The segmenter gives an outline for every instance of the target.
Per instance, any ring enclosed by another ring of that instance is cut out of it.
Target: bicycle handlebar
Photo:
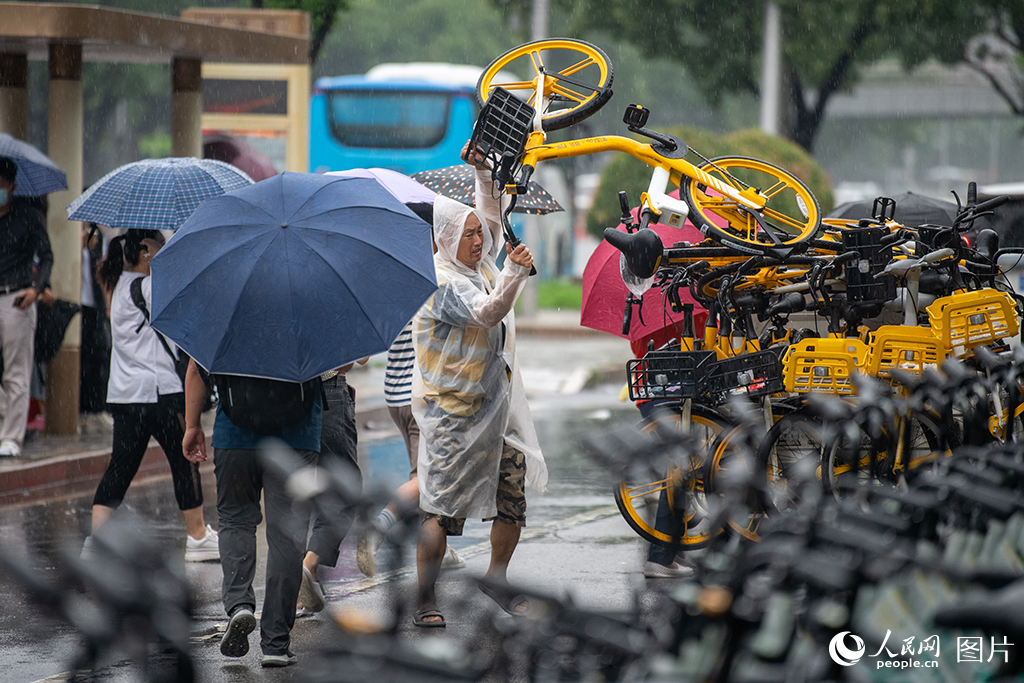
[[[979,204],[974,207],[975,213],[979,213],[997,208],[1009,201],[1010,197],[1007,195],[1001,195],[985,201]]]

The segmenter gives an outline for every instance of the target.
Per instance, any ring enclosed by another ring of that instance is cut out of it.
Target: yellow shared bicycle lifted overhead
[[[761,160],[738,156],[703,159],[698,166],[685,160],[689,147],[679,138],[644,128],[650,111],[637,105],[629,105],[623,118],[630,131],[653,140],[650,144],[619,136],[600,136],[549,144],[545,133],[575,124],[596,112],[612,97],[613,68],[604,52],[589,43],[568,39],[550,39],[524,44],[498,57],[483,71],[477,86],[477,96],[484,107],[474,133],[475,146],[493,158],[498,179],[510,194],[524,193],[530,177],[540,161],[612,151],[627,153],[653,167],[650,185],[641,198],[642,227],[652,221],[680,227],[687,216],[708,236],[726,246],[747,253],[786,256],[802,249],[821,227],[820,206],[806,185],[787,171]],[[532,76],[520,81],[502,80],[501,73],[527,73]],[[651,273],[635,273],[647,278],[657,267],[660,250],[645,269]],[[680,187],[682,200],[667,196],[670,183]]]

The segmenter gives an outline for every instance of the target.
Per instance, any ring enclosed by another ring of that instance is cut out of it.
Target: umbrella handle
[[[507,243],[514,249],[521,244],[521,240],[516,236],[512,229],[508,218],[516,204],[517,195],[512,195],[509,205],[502,216],[502,224],[504,236]],[[537,271],[535,266],[531,266],[530,276],[536,275]]]
[[[633,298],[631,294],[627,294],[623,317],[622,334],[628,336],[630,330],[632,314]]]

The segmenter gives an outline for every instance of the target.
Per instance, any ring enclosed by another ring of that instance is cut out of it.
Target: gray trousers
[[[17,443],[19,447],[23,444],[29,408],[30,386],[34,357],[34,335],[37,318],[36,304],[23,311],[12,306],[21,292],[15,292],[0,296],[0,349],[3,361],[2,387],[0,391],[0,440],[8,440]]]
[[[244,605],[255,609],[256,601],[252,585],[256,570],[256,530],[262,519],[260,503],[261,490],[266,508],[266,532],[268,547],[265,594],[261,620],[261,645],[263,654],[283,654],[288,650],[291,630],[295,619],[295,607],[301,582],[304,543],[309,516],[309,505],[293,503],[284,490],[284,481],[263,465],[256,450],[214,449],[214,455],[219,523],[219,545],[223,574],[222,597],[226,612],[230,614],[235,608]],[[300,451],[296,454],[306,463],[316,464],[318,454],[313,451]]]
[[[319,462],[321,466],[342,468],[355,478],[354,485],[357,491],[362,482],[357,460],[357,430],[353,394],[343,375],[338,375],[322,383],[327,402],[327,409],[322,414],[321,448]],[[339,548],[354,521],[351,503],[334,496],[323,496],[323,512],[313,511],[312,527],[306,551],[316,553],[322,566],[335,567],[339,556]]]

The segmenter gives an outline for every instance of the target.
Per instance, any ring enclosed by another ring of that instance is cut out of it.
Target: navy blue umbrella
[[[285,173],[203,202],[152,261],[153,287],[153,326],[175,342],[208,371],[300,382],[349,362],[387,349],[419,307],[436,289],[429,227],[374,180],[298,173]]]
[[[47,156],[30,144],[4,133],[0,133],[0,156],[11,158],[18,167],[14,196],[43,196],[49,193],[67,189],[66,174]]]

